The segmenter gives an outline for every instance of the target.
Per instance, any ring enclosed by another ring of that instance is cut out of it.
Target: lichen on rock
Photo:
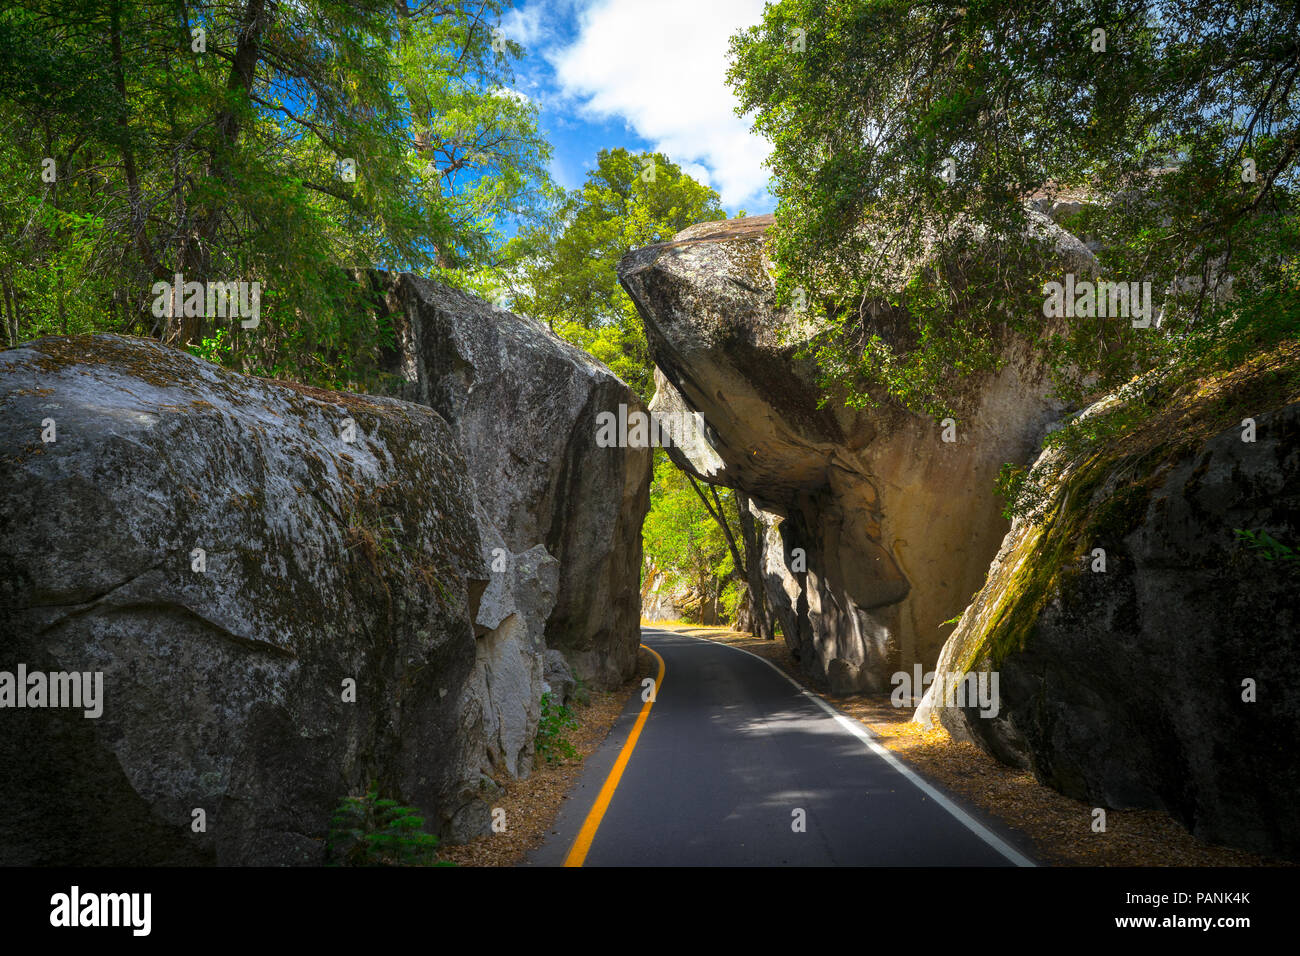
[[[1300,815],[1295,808],[1300,775],[1284,740],[1300,739],[1300,706],[1291,690],[1300,678],[1300,659],[1295,644],[1297,576],[1294,562],[1262,560],[1241,544],[1239,532],[1264,533],[1281,542],[1300,542],[1300,350],[1288,345],[1231,372],[1161,391],[1157,376],[1089,408],[1068,425],[1029,473],[1038,490],[1038,506],[1015,521],[976,596],[942,650],[935,685],[971,673],[999,673],[1001,700],[996,716],[983,716],[967,702],[941,702],[930,692],[915,715],[922,724],[938,720],[956,737],[973,740],[1005,762],[1030,768],[1042,782],[1097,806],[1165,808],[1205,839],[1290,858],[1300,857]],[[1254,422],[1254,441],[1243,441],[1245,419]],[[1246,701],[1246,680],[1255,682],[1256,700]],[[1071,441],[1071,429],[1088,439]]]
[[[6,768],[0,799],[1,860],[6,863],[319,863],[331,813],[343,795],[366,792],[372,783],[424,812],[433,829],[450,838],[483,831],[488,813],[478,794],[483,741],[472,729],[483,720],[467,690],[476,657],[472,621],[486,580],[468,473],[451,429],[433,410],[400,401],[297,388],[238,375],[150,341],[99,335],[38,340],[0,354],[0,475],[5,500],[0,528],[0,652],[6,666],[103,673],[106,701],[98,720],[65,710],[4,710],[0,757]],[[43,420],[56,424],[55,441],[41,442]],[[204,831],[191,826],[196,809],[207,816]],[[354,700],[346,700],[345,681],[355,681]]]

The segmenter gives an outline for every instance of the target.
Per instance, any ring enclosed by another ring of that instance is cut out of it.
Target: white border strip
[[[1015,865],[1021,867],[1037,867],[1035,862],[1011,846],[1003,839],[976,820],[909,768],[886,748],[880,745],[871,731],[861,723],[840,712],[818,695],[810,692],[772,662],[743,648],[674,630],[645,625],[646,629],[656,630],[730,648],[762,662],[777,673],[804,696],[814,702],[843,728],[863,742],[866,746],[987,844]]]

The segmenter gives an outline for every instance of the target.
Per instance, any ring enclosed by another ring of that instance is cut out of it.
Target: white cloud
[[[519,90],[509,87],[498,87],[492,90],[492,95],[507,99],[511,99],[524,104],[530,103],[531,99],[527,94]]]
[[[772,205],[767,190],[769,173],[762,164],[771,149],[767,142],[749,131],[749,121],[734,114],[736,102],[726,82],[728,39],[735,31],[760,21],[765,0],[599,0],[580,14],[577,37],[566,47],[546,51],[562,94],[576,100],[584,114],[601,119],[620,117],[639,135],[693,174],[702,169],[728,208],[745,204]]]
[[[543,4],[534,4],[524,8],[512,7],[503,12],[500,19],[499,28],[504,36],[518,42],[528,48],[544,40],[548,32],[548,18],[544,16]]]

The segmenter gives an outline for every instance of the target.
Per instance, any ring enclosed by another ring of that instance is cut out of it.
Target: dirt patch
[[[772,662],[805,687],[872,730],[886,747],[927,779],[1028,837],[1039,861],[1055,865],[1092,866],[1287,866],[1291,864],[1200,841],[1166,813],[1153,810],[1107,810],[1105,833],[1092,832],[1092,807],[1039,784],[1030,773],[1003,764],[970,743],[954,741],[944,729],[929,730],[911,721],[912,708],[894,708],[888,695],[841,697],[815,691],[800,672],[783,640],[764,641],[742,632],[688,625],[666,628],[742,648]]]
[[[506,867],[519,865],[527,854],[541,845],[550,833],[561,808],[582,772],[584,759],[592,754],[605,739],[632,694],[639,693],[641,678],[657,674],[657,663],[643,648],[639,653],[636,676],[613,692],[590,692],[589,704],[572,706],[578,725],[564,735],[577,751],[574,758],[558,758],[552,763],[541,761],[528,778],[497,780],[503,791],[492,802],[493,807],[505,809],[506,831],[482,836],[462,845],[444,845],[440,850],[440,859],[462,866]]]

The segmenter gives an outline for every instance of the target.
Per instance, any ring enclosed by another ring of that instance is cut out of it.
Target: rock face
[[[648,568],[642,585],[641,616],[647,621],[653,622],[677,620],[681,618],[681,611],[675,602],[678,595],[678,589],[669,588],[666,574],[654,568]]]
[[[725,609],[717,595],[685,582],[670,583],[668,574],[655,568],[648,568],[642,588],[641,616],[646,622],[685,621],[710,626],[727,623],[725,619]]]
[[[640,525],[648,508],[650,449],[598,447],[596,417],[638,400],[611,372],[539,325],[433,283],[404,275],[373,278],[400,337],[394,363],[406,401],[322,392],[236,376],[151,343],[112,337],[43,340],[2,355],[5,521],[2,528],[5,617],[0,668],[103,670],[109,707],[98,721],[58,711],[0,710],[7,725],[0,757],[27,770],[5,784],[0,862],[320,862],[328,817],[343,796],[362,793],[372,782],[425,812],[442,836],[457,841],[486,830],[488,815],[479,791],[495,776],[528,774],[547,675],[571,694],[570,664],[587,683],[609,688],[633,675],[639,638]],[[206,835],[187,832],[195,807],[211,820]],[[58,441],[40,442],[43,419],[54,418]],[[188,570],[193,548],[205,550],[206,571]],[[356,679],[356,703],[341,701],[343,679]],[[340,437],[350,417],[356,440]]]
[[[424,812],[432,828],[453,839],[487,830],[488,808],[478,794],[493,715],[485,714],[475,659],[494,661],[492,650],[476,649],[474,622],[510,609],[479,601],[490,579],[474,514],[474,491],[453,430],[433,410],[401,401],[295,388],[234,374],[152,342],[104,335],[40,340],[0,354],[0,606],[0,671],[102,673],[102,716],[88,719],[79,708],[0,708],[0,864],[274,864],[322,862],[330,815],[344,795],[362,793],[373,783]],[[206,832],[192,831],[196,808],[206,813]]]
[[[543,646],[561,650],[578,676],[597,688],[611,688],[633,676],[639,639],[640,528],[649,506],[650,448],[601,448],[596,443],[598,413],[642,407],[635,394],[607,368],[533,321],[424,279],[404,275],[382,280],[381,288],[400,340],[395,366],[407,383],[401,396],[432,406],[457,430],[477,492],[487,563],[513,579],[500,592],[513,595],[519,640],[528,646],[507,666],[500,660],[492,672],[515,688],[510,697],[521,702],[526,688],[531,696],[529,719],[534,727],[542,674],[539,654]],[[532,566],[555,578],[553,586],[536,586]],[[496,620],[479,620],[482,627],[500,627]]]
[[[980,591],[943,649],[935,682],[915,717],[920,722],[939,720],[957,737],[971,739],[1006,762],[1030,768],[1039,780],[1096,807],[1163,807],[1204,839],[1294,859],[1300,858],[1300,775],[1293,748],[1300,735],[1300,651],[1295,643],[1300,575],[1297,560],[1267,560],[1237,539],[1237,530],[1266,534],[1293,548],[1300,539],[1300,395],[1294,391],[1300,351],[1292,350],[1215,382],[1201,382],[1170,399],[1152,423],[1101,453],[1082,456],[1055,449],[1039,458],[1031,477],[1046,490],[1040,513],[1015,522]],[[988,680],[998,674],[999,707],[987,716],[955,694],[943,701],[935,691],[963,680]],[[1137,398],[1109,398],[1083,414],[1095,420]],[[1242,441],[1247,417],[1255,423],[1255,442]],[[1096,548],[1104,550],[1104,572],[1098,569]]]
[[[539,544],[518,555],[510,551],[478,501],[474,510],[481,535],[484,565],[488,570],[489,583],[474,620],[478,658],[471,689],[484,714],[487,755],[492,771],[525,777],[531,770],[543,688],[543,637],[547,616],[554,605],[559,571],[558,562]]]
[[[544,652],[544,692],[549,693],[557,705],[566,706],[573,700],[577,686],[577,682],[562,653],[553,649],[549,649]]]
[[[765,585],[786,639],[810,676],[839,693],[888,689],[891,673],[934,663],[942,644],[941,623],[959,613],[980,585],[982,571],[1007,529],[993,483],[1003,462],[1029,460],[1047,424],[1061,413],[1048,397],[1043,372],[1028,356],[1008,348],[1004,370],[970,388],[953,443],[943,441],[940,426],[892,406],[858,412],[833,402],[820,409],[813,368],[793,359],[802,318],[775,305],[773,270],[764,238],[771,216],[693,225],[672,241],[633,252],[619,266],[620,279],[644,320],[653,360],[662,374],[651,410],[670,421],[674,461],[706,480],[742,490],[752,499],[765,531]],[[1087,248],[1037,213],[1039,226],[1056,240],[1064,269],[1086,271],[1093,261]]]

